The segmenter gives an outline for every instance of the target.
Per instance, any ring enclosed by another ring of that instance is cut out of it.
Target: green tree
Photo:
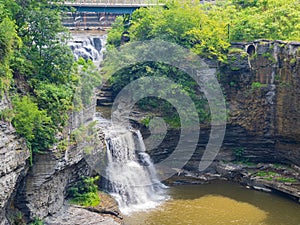
[[[12,72],[9,63],[13,53],[13,48],[14,44],[17,45],[21,42],[18,38],[15,28],[15,23],[13,22],[7,3],[10,1],[1,1],[0,4],[0,97],[3,93],[3,91],[9,87],[12,76]]]
[[[39,82],[34,91],[40,109],[46,110],[48,116],[50,116],[52,120],[54,125],[58,128],[62,129],[68,119],[68,113],[72,108],[72,103],[73,91],[72,87],[69,87],[65,85],[60,85],[62,84],[57,85],[52,83],[44,82]]]
[[[76,85],[73,102],[74,104],[75,110],[79,110],[83,108],[84,107],[88,106],[92,103],[91,101],[95,91],[95,88],[101,85],[101,77],[99,71],[91,60],[86,61],[82,58],[79,58],[77,62],[74,65],[74,69],[76,74],[78,74],[79,80],[77,85]]]
[[[9,10],[9,15],[16,21],[17,27],[16,31],[22,40],[23,45],[15,49],[10,60],[10,68],[14,77],[19,82],[16,82],[16,90],[24,94],[28,95],[27,99],[15,97],[14,104],[14,114],[13,123],[16,127],[18,133],[25,137],[29,146],[36,150],[44,150],[50,147],[55,141],[55,134],[62,129],[68,120],[68,113],[72,108],[72,104],[74,92],[79,80],[79,75],[74,69],[74,58],[70,48],[66,44],[68,34],[61,23],[61,9],[53,4],[49,4],[47,1],[16,0],[14,5]],[[32,107],[32,109],[21,105],[26,102]],[[22,115],[32,114],[27,118],[22,118]],[[26,124],[22,128],[22,123]],[[54,3],[58,1],[50,1]]]
[[[54,134],[55,130],[53,128],[52,120],[47,114],[45,110],[39,110],[37,104],[32,101],[29,97],[25,96],[20,98],[16,97],[13,101],[13,107],[15,115],[12,121],[12,123],[16,130],[18,134],[22,135],[27,141],[32,150],[35,151],[46,150],[55,141]]]

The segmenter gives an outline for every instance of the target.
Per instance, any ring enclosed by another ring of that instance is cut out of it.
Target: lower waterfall
[[[153,163],[149,155],[145,151],[145,147],[142,136],[139,130],[129,129],[122,127],[105,126],[107,127],[101,130],[105,133],[105,139],[107,150],[107,160],[106,177],[108,181],[107,190],[117,201],[121,212],[124,214],[130,214],[131,212],[149,209],[155,207],[168,198],[165,191],[166,186],[160,182]]]

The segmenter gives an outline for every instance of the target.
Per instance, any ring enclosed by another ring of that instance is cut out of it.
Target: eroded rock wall
[[[6,209],[9,201],[16,188],[21,177],[24,176],[26,169],[27,169],[26,162],[30,155],[29,151],[24,140],[17,135],[14,128],[12,127],[10,123],[0,120],[0,177],[0,224],[7,224],[6,213]],[[0,111],[5,110],[10,107],[9,99],[4,96],[0,101]]]
[[[249,46],[254,46],[256,51],[244,58],[242,65],[248,61],[249,68],[230,67],[230,65],[224,69],[225,79],[222,81],[225,87],[228,104],[230,111],[230,117],[229,130],[231,126],[240,126],[248,135],[250,139],[258,140],[257,145],[250,148],[246,141],[243,145],[247,157],[247,149],[254,152],[250,156],[254,154],[261,155],[260,148],[267,147],[268,151],[280,161],[285,160],[300,165],[300,107],[300,94],[299,90],[300,80],[300,43],[291,42],[287,43],[280,41],[265,41],[261,40],[252,43],[235,45],[246,51]]]
[[[70,114],[69,122],[64,131],[62,132],[68,135],[60,135],[60,141],[65,142],[66,146],[62,148],[58,144],[48,151],[34,154],[32,166],[22,181],[16,195],[14,203],[15,207],[19,209],[24,215],[27,221],[31,221],[35,218],[45,219],[47,217],[52,216],[57,214],[62,215],[62,210],[65,210],[65,202],[66,192],[69,186],[78,181],[81,176],[86,176],[91,174],[91,169],[85,160],[85,151],[91,151],[91,147],[97,150],[101,151],[102,147],[101,143],[91,136],[89,136],[89,131],[87,128],[93,119],[95,111],[95,99],[93,99],[92,105],[79,112],[74,112]],[[76,130],[78,138],[74,140],[69,136]]]
[[[217,66],[220,76],[220,82],[222,86],[226,100],[229,114],[224,141],[218,155],[215,160],[222,161],[242,160],[252,162],[272,162],[291,163],[300,166],[300,86],[300,43],[290,42],[258,40],[250,43],[233,43],[228,55],[229,64]],[[152,158],[158,162],[169,156],[177,144],[179,132],[171,129],[160,146],[150,151]],[[203,125],[196,150],[190,161],[186,166],[186,169],[198,171],[199,162],[205,149],[209,136],[210,130],[209,126]],[[148,129],[142,128],[145,137],[150,135]],[[213,62],[209,65],[214,66]]]

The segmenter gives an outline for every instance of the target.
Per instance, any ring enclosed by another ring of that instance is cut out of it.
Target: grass
[[[258,171],[256,175],[260,177],[267,177],[268,176],[269,177],[280,176],[280,174],[270,171]]]
[[[274,180],[280,182],[291,182],[289,183],[297,182],[298,180],[294,178],[290,177],[283,177],[282,175],[272,171],[260,171],[256,173],[256,176],[258,176],[264,179],[265,180],[271,181]]]
[[[299,181],[298,180],[294,178],[288,177],[279,177],[275,179],[280,182],[290,182],[291,183]]]
[[[37,218],[35,218],[34,221],[29,224],[30,225],[44,225],[44,223],[41,219]]]

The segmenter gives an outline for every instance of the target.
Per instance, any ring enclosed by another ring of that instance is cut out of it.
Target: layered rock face
[[[216,66],[221,76],[221,83],[226,100],[228,112],[228,120],[223,144],[215,161],[231,161],[240,158],[247,161],[254,162],[272,162],[291,163],[300,166],[300,103],[300,43],[287,43],[279,41],[264,41],[262,40],[249,43],[232,43],[232,49],[228,55],[229,64]],[[150,150],[150,153],[155,162],[159,162],[170,156],[177,144],[179,135],[179,130],[169,130],[163,141],[157,148]],[[210,125],[201,125],[201,130],[198,144],[195,148],[195,152],[186,166],[187,170],[198,171],[200,161],[209,139],[210,129]],[[143,127],[143,135],[146,137],[150,135],[149,131]],[[210,67],[215,65],[211,62]]]
[[[60,211],[64,204],[66,188],[67,188],[69,184],[77,180],[84,175],[89,175],[89,170],[86,164],[82,160],[79,151],[75,149],[70,149],[79,154],[76,157],[65,161],[63,157],[56,158],[54,154],[50,153],[47,153],[43,155],[36,155],[33,166],[30,170],[26,177],[22,182],[20,189],[18,191],[15,201],[15,206],[20,209],[28,219],[43,218],[54,214]]]
[[[91,170],[85,160],[85,152],[92,147],[97,150],[102,151],[102,144],[97,142],[96,138],[88,141],[83,138],[79,140],[72,141],[65,139],[63,139],[69,142],[65,150],[55,146],[49,151],[34,155],[33,165],[28,172],[25,178],[19,183],[21,183],[16,195],[14,203],[15,207],[22,211],[28,221],[38,218],[44,219],[57,213],[63,215],[66,192],[69,186],[73,183],[79,180],[80,177],[90,175]],[[92,105],[81,112],[73,113],[70,116],[68,127],[65,128],[65,132],[71,133],[80,127],[88,125],[92,120],[95,112],[95,99]],[[79,135],[88,139],[88,130],[85,130]]]
[[[27,149],[25,141],[17,135],[14,129],[10,124],[6,122],[0,121],[0,163],[1,161],[0,170],[0,224],[7,224],[6,213],[6,209],[9,201],[17,186],[19,181],[22,177],[27,169],[26,162],[30,155],[29,150]],[[7,109],[10,105],[9,100],[4,96],[0,101],[0,111]]]
[[[300,133],[299,125],[300,121],[300,97],[299,93],[300,77],[300,43],[287,43],[279,41],[259,41],[240,46],[237,42],[236,47],[243,48],[251,54],[238,62],[244,66],[248,60],[248,66],[235,68],[231,66],[230,70],[225,70],[225,77],[224,84],[226,91],[226,95],[230,111],[230,118],[229,131],[232,126],[241,128],[247,135],[232,132],[233,135],[241,138],[239,141],[244,149],[244,155],[249,157],[257,155],[266,158],[262,161],[271,160],[275,160],[286,161],[300,166],[300,141],[299,137]],[[228,135],[229,140],[231,135]]]

